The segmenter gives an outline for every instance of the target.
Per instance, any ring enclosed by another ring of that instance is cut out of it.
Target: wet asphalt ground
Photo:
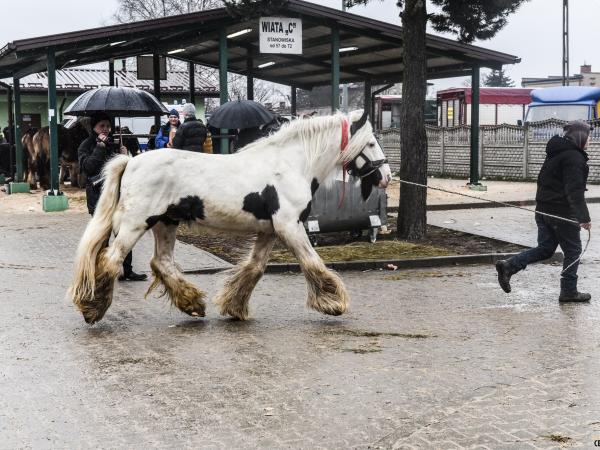
[[[0,448],[309,448],[592,448],[600,435],[600,312],[599,265],[591,258],[581,266],[581,288],[591,292],[595,299],[588,305],[558,305],[558,266],[537,265],[516,276],[510,296],[498,289],[493,267],[481,266],[387,272],[349,272],[341,274],[353,299],[348,315],[328,318],[305,308],[305,282],[301,275],[266,275],[259,283],[251,301],[252,320],[242,323],[218,316],[211,304],[204,319],[192,319],[171,308],[163,298],[142,298],[149,283],[121,283],[104,321],[89,327],[64,296],[69,281],[74,250],[87,216],[80,214],[34,214],[0,215]],[[183,265],[219,266],[221,261],[183,245],[176,250]],[[151,240],[145,239],[134,250],[134,268],[147,270]],[[212,296],[224,274],[188,276]],[[592,241],[591,256],[600,246]]]

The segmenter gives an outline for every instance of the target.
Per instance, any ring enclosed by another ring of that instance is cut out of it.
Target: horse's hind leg
[[[222,315],[229,315],[240,320],[245,320],[249,317],[248,308],[248,302],[254,288],[262,276],[275,240],[275,234],[267,234],[259,233],[253,248],[249,256],[243,261],[234,267],[221,290],[214,299],[214,301]]]
[[[173,252],[175,244],[177,225],[166,225],[159,221],[152,229],[155,240],[155,252],[151,263],[154,279],[147,292],[146,296],[160,284],[162,283],[164,287],[164,294],[167,294],[173,305],[177,307],[180,311],[192,316],[205,316],[205,304],[204,299],[205,295],[201,290],[185,279],[175,263],[173,256]]]
[[[76,303],[76,305],[83,315],[86,323],[94,323],[98,321],[102,318],[112,302],[115,280],[118,276],[121,270],[123,260],[146,230],[145,223],[136,225],[122,223],[117,236],[111,244],[104,248],[99,252],[96,260],[95,279],[95,285],[93,297],[83,302]]]
[[[336,273],[327,268],[320,257],[313,248],[304,229],[303,223],[296,221],[278,224],[274,221],[278,235],[295,255],[299,262],[302,271],[305,276],[308,287],[308,306],[322,313],[330,315],[342,315],[346,310],[348,305],[349,297],[342,281]]]

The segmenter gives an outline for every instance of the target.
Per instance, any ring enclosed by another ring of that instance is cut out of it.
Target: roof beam
[[[285,82],[281,78],[265,75],[255,71],[253,73],[255,79],[260,79],[271,82],[279,84],[290,85]],[[209,68],[218,69],[218,63],[214,64],[205,62],[201,62],[183,57],[178,55],[177,59],[187,62],[192,62]],[[308,90],[312,89],[312,85],[305,83],[296,83],[292,83],[299,88]],[[228,68],[228,72],[235,73],[241,75],[246,75],[246,70],[237,70],[229,66]]]
[[[321,67],[331,70],[331,64],[321,60],[317,58],[310,58],[299,55],[287,54],[277,54],[278,58],[292,62],[299,63],[309,64],[314,66]],[[350,71],[344,70],[345,73],[350,73],[357,76],[367,77],[368,79],[369,74],[356,70]],[[244,47],[254,54],[259,54],[258,47],[252,44],[248,44]],[[271,67],[276,68],[278,65],[270,66]]]

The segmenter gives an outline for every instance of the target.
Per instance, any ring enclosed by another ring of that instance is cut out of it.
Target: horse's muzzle
[[[388,173],[388,174],[383,175],[381,180],[379,183],[378,187],[384,189],[387,187],[392,178],[391,174]]]

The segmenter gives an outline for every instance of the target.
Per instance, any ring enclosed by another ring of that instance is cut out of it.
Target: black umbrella
[[[148,92],[138,89],[126,87],[102,87],[85,92],[74,100],[64,112],[64,114],[78,116],[88,116],[98,113],[105,113],[112,116],[125,117],[133,117],[162,115],[170,113],[165,106],[156,99],[153,95]]]
[[[209,125],[216,128],[239,129],[251,128],[260,126],[269,123],[275,119],[275,115],[270,112],[263,106],[257,102],[249,100],[239,100],[227,102],[213,111],[208,121]]]

